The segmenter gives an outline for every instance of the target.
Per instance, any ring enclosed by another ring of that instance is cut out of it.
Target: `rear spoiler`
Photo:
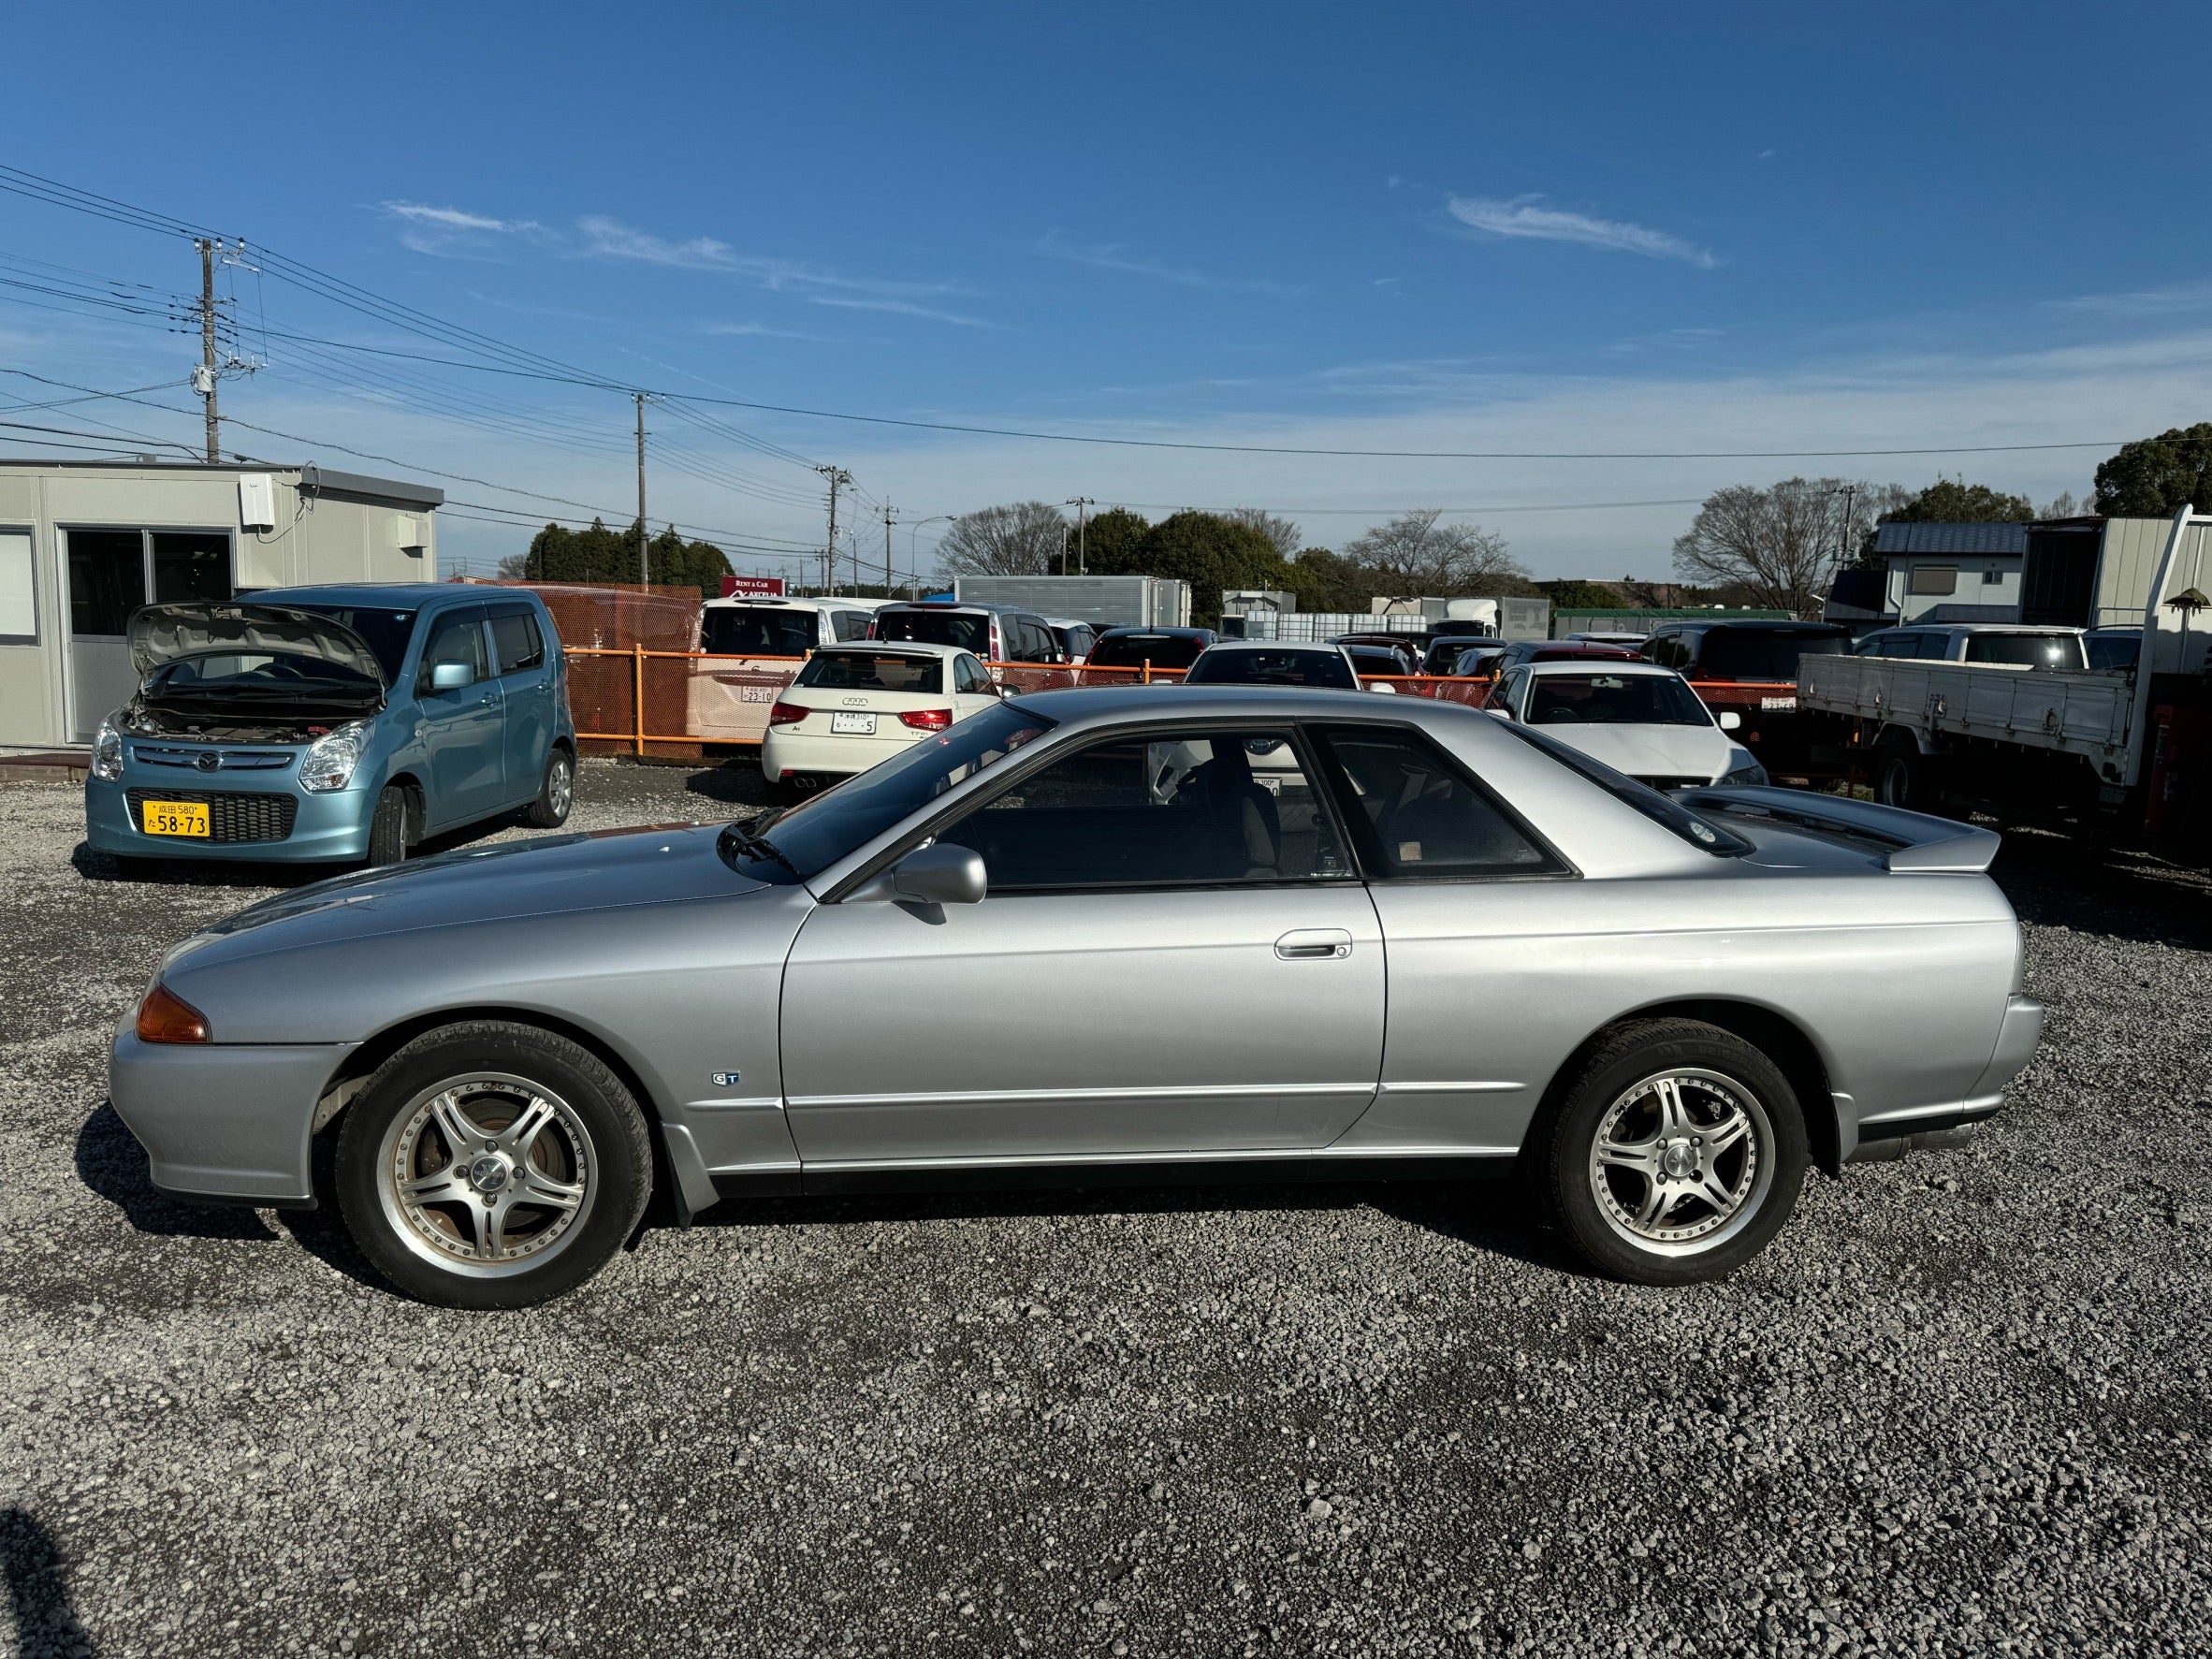
[[[1683,792],[1674,797],[1691,808],[1724,817],[1749,818],[1839,833],[1885,846],[1886,868],[1894,872],[1986,872],[2001,843],[1995,832],[1928,815],[1838,796],[1774,787],[1712,787]]]

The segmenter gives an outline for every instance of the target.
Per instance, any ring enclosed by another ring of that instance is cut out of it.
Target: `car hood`
[[[1695,777],[1710,781],[1724,774],[1733,743],[1715,726],[1606,723],[1580,725],[1550,723],[1535,728],[1625,774],[1636,777]]]
[[[546,837],[450,852],[406,865],[337,877],[257,903],[195,935],[171,952],[164,966],[192,955],[196,967],[312,944],[517,918],[737,895],[768,886],[732,869],[716,849],[722,825],[687,823]]]
[[[326,615],[301,608],[248,603],[197,601],[142,607],[128,624],[129,651],[134,667],[141,677],[166,663],[188,656],[240,650],[262,650],[323,659],[383,686],[383,669],[362,636]]]

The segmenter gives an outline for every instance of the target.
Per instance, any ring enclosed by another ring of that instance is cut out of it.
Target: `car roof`
[[[815,648],[814,656],[838,653],[878,655],[890,654],[928,655],[945,658],[975,654],[967,648],[934,643],[888,640],[852,640],[833,642]]]
[[[867,608],[856,601],[831,597],[814,596],[733,595],[708,599],[704,602],[702,609],[778,608],[808,611],[826,611],[833,608]]]
[[[1226,652],[1244,650],[1306,651],[1332,655],[1343,648],[1332,642],[1234,638],[1218,640],[1207,648],[1209,652]]]
[[[1450,727],[1454,734],[1497,725],[1495,717],[1463,704],[1417,696],[1379,697],[1369,691],[1345,689],[1224,685],[1181,685],[1171,699],[1163,699],[1157,686],[1089,687],[1023,693],[1008,700],[1013,706],[1031,708],[1057,721],[1144,722],[1227,718],[1316,719],[1342,716],[1374,723],[1379,721]]]
[[[879,613],[893,611],[917,611],[932,613],[972,613],[995,615],[1037,615],[1025,607],[990,602],[969,601],[899,601],[887,603],[879,607]]]
[[[1640,658],[1613,659],[1585,657],[1573,659],[1536,661],[1521,665],[1532,676],[1548,676],[1594,672],[1681,677],[1674,669],[1663,666]]]
[[[1124,625],[1109,628],[1101,633],[1100,639],[1110,636],[1161,636],[1192,637],[1209,634],[1215,631],[1190,626],[1157,626]]]
[[[1668,625],[1663,632],[1677,632],[1690,630],[1708,631],[1717,629],[1817,634],[1849,633],[1845,624],[1782,618],[1716,618],[1710,620],[1701,619]]]
[[[2067,625],[2045,625],[1983,623],[1926,623],[1905,625],[1900,628],[1885,632],[1928,632],[1962,635],[1997,634],[2027,634],[2044,636],[2056,634],[2079,635],[2087,632],[2082,628]]]
[[[432,583],[401,584],[337,584],[298,586],[259,590],[236,596],[240,603],[272,604],[298,604],[342,605],[374,609],[413,610],[442,602],[480,603],[503,597],[534,601],[539,597],[528,589],[490,588],[473,585]]]

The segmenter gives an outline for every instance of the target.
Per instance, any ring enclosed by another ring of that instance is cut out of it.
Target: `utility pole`
[[[892,598],[893,579],[893,555],[892,533],[894,518],[894,509],[887,501],[883,506],[882,515],[885,535],[885,599]]]
[[[834,593],[835,585],[837,494],[840,488],[851,485],[852,480],[849,472],[834,465],[818,465],[815,470],[827,479],[829,487],[828,508],[828,536],[823,563],[824,586]]]
[[[217,403],[216,309],[213,278],[214,243],[206,238],[196,240],[200,258],[202,276],[200,309],[202,360],[195,378],[195,388],[203,396],[205,421],[205,453],[208,465],[219,463],[219,419]]]
[[[1078,574],[1087,574],[1084,545],[1088,505],[1096,504],[1094,498],[1072,498],[1064,504],[1076,504],[1079,510],[1079,520],[1077,545],[1077,555]]]
[[[633,393],[636,415],[637,516],[640,535],[639,581],[641,588],[649,585],[649,570],[648,551],[650,537],[647,523],[646,432],[643,415],[647,396],[641,391]]]

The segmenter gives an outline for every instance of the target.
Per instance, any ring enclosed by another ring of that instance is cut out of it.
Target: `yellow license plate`
[[[209,810],[207,803],[175,802],[149,800],[142,803],[142,823],[147,835],[207,837],[211,835]]]

